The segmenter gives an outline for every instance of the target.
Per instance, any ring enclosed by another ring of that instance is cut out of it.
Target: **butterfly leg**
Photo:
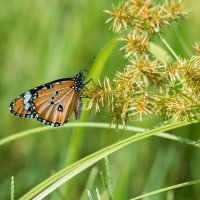
[[[94,79],[91,79],[89,80],[85,83],[82,85],[84,86],[88,84],[88,83],[92,81],[93,83],[94,84],[95,84],[93,80]]]

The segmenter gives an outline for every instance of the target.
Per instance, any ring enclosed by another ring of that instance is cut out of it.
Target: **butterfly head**
[[[76,75],[73,79],[75,84],[74,88],[77,92],[81,92],[84,87],[84,83],[83,83],[85,79],[84,72],[85,71],[87,70],[82,70],[77,74]]]

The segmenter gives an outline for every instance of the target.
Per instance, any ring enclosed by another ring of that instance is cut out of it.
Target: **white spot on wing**
[[[24,95],[24,105],[25,105],[29,102],[32,97],[31,93],[30,92],[26,92]]]
[[[30,103],[26,103],[24,107],[25,110],[28,110],[30,107]]]

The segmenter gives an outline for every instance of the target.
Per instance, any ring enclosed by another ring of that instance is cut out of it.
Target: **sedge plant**
[[[110,113],[112,113],[113,123],[117,124],[121,122],[124,126],[127,121],[133,118],[142,121],[144,116],[158,118],[164,121],[187,121],[198,120],[200,117],[200,54],[200,45],[197,41],[194,47],[197,53],[188,59],[181,58],[173,51],[164,39],[161,31],[163,27],[170,26],[172,22],[186,18],[188,14],[181,1],[166,1],[162,4],[156,4],[151,0],[144,1],[142,0],[129,0],[121,1],[116,7],[114,4],[111,10],[104,10],[109,16],[107,23],[111,23],[111,29],[117,34],[123,34],[119,40],[124,44],[120,50],[124,52],[124,58],[128,60],[128,64],[119,71],[116,72],[113,81],[106,77],[103,81],[99,81],[85,93],[89,98],[88,102],[84,105],[87,110],[95,106],[97,111],[100,111],[101,106]],[[150,44],[152,39],[157,36],[160,37],[174,57],[174,59],[167,59],[163,62],[157,59],[150,51]]]

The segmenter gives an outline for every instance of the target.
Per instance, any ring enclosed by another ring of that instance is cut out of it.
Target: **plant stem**
[[[42,132],[49,131],[51,130],[52,131],[60,129],[78,127],[82,127],[99,128],[112,129],[116,129],[116,127],[115,125],[111,125],[108,123],[103,123],[85,122],[75,122],[73,123],[69,123],[61,127],[57,128],[53,128],[49,126],[45,126],[32,129],[28,130],[18,133],[12,135],[4,138],[0,140],[0,146],[4,145],[11,142],[24,137],[33,135],[38,134]],[[178,136],[173,135],[168,133],[160,133],[156,135],[156,136],[171,140],[188,144],[199,148],[200,147],[199,144],[192,140]],[[126,129],[123,125],[119,125],[117,129],[125,131],[124,130],[132,132],[141,132],[146,130],[143,128],[130,126],[126,126]]]
[[[153,191],[154,192],[150,192],[134,198],[130,199],[131,200],[143,199],[144,197],[148,197],[155,194],[168,191],[171,190],[173,190],[179,188],[196,184],[200,184],[200,179],[197,180],[188,182],[186,182],[174,185],[168,187]]]
[[[158,35],[162,41],[171,53],[177,61],[181,61],[180,60],[178,56],[168,43],[161,35],[161,34],[158,33]]]

